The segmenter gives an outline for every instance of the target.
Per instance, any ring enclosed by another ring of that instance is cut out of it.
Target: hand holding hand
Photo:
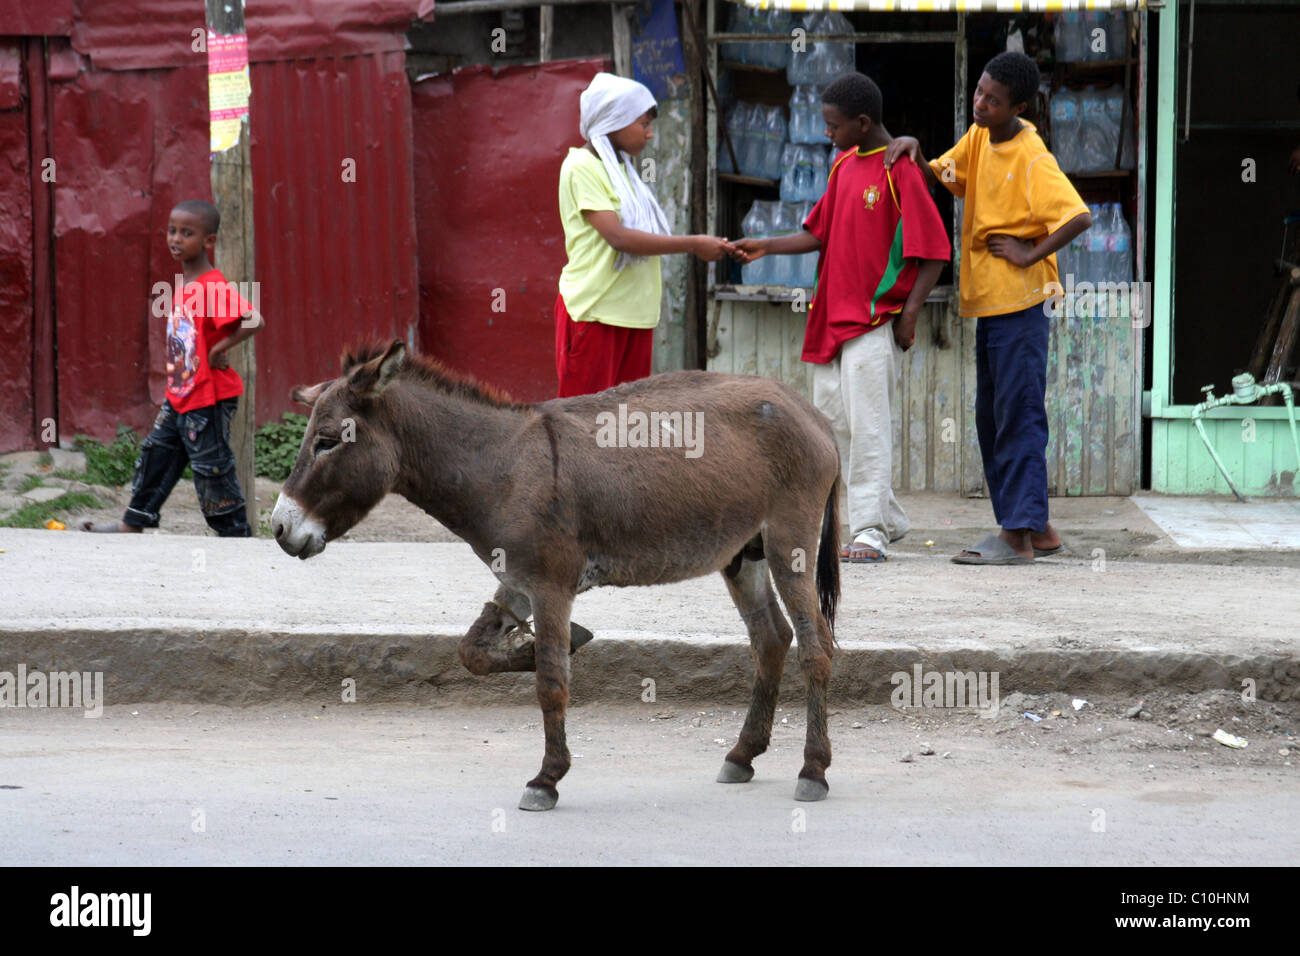
[[[693,251],[695,255],[707,262],[717,261],[730,252],[732,248],[731,244],[725,239],[706,235],[698,235],[693,237]]]
[[[1007,260],[1019,268],[1026,268],[1034,262],[1033,253],[1035,243],[1005,235],[994,235],[988,241],[989,251],[994,255]]]
[[[746,265],[764,256],[766,252],[764,241],[758,238],[743,238],[731,244],[733,257],[738,260],[741,264]]]

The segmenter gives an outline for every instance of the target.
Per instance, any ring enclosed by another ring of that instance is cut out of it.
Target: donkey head
[[[305,559],[322,552],[327,541],[339,537],[361,520],[393,487],[400,469],[401,449],[391,395],[384,394],[406,361],[406,349],[400,341],[395,341],[381,354],[358,360],[345,351],[341,378],[294,389],[290,397],[313,408],[296,463],[278,498],[271,520],[274,537],[286,553]]]

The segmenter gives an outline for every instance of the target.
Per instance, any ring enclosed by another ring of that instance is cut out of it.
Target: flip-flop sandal
[[[1032,564],[1034,559],[1021,556],[996,534],[990,534],[976,545],[965,549],[963,553],[953,556],[951,561],[958,564],[977,565],[1015,565]]]
[[[881,563],[887,561],[887,556],[882,553],[877,549],[864,545],[858,545],[855,542],[854,545],[847,545],[841,549],[840,556],[840,560],[845,563]],[[874,557],[852,557],[852,548],[856,545],[866,550],[876,553]]]
[[[1062,553],[1065,549],[1064,543],[1062,543],[1053,548],[1047,549],[1034,548],[1034,557],[1037,558],[1050,556]]]

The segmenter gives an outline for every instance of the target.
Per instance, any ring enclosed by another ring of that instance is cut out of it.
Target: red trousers
[[[561,296],[557,295],[554,313],[556,330],[556,362],[559,384],[558,397],[567,397],[598,392],[622,383],[646,377],[651,374],[653,330],[627,328],[595,322],[575,322],[571,319]]]

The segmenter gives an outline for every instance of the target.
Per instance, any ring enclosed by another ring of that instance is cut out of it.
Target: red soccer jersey
[[[822,242],[816,290],[810,307],[802,359],[819,365],[833,361],[843,343],[883,324],[903,308],[914,285],[919,267],[917,259],[948,260],[952,254],[948,234],[928,189],[924,173],[905,155],[888,170],[883,168],[884,147],[867,152],[847,151],[834,160],[826,192],[815,206],[803,226]]]
[[[167,383],[166,398],[178,413],[212,405],[221,400],[243,394],[242,380],[233,368],[211,370],[208,363],[208,353],[211,345],[230,334],[243,315],[252,311],[252,306],[230,287],[219,270],[211,269],[173,294],[173,306],[168,319],[166,358]]]

